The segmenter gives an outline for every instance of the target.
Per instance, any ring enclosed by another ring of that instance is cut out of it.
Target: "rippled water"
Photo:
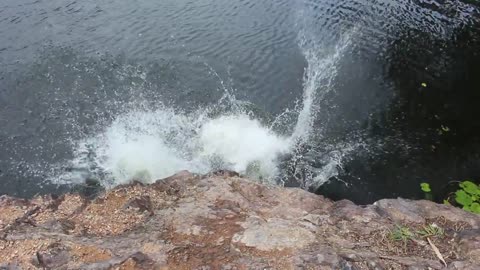
[[[304,187],[337,198],[347,197],[362,202],[388,196],[417,196],[416,186],[422,181],[435,181],[440,187],[461,177],[480,177],[478,151],[477,120],[471,117],[477,110],[467,109],[478,96],[474,91],[480,84],[473,74],[478,74],[479,30],[479,7],[475,4],[457,1],[279,1],[117,1],[3,0],[0,7],[0,193],[24,196],[67,188],[56,183],[80,183],[87,178],[96,178],[106,186],[136,178],[154,179],[184,168],[199,172],[222,168],[235,169],[269,183]]]

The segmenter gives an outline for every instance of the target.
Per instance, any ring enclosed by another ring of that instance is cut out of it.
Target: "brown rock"
[[[150,185],[135,183],[115,188],[92,200],[87,200],[76,194],[68,194],[55,198],[47,196],[24,200],[4,196],[0,197],[0,269],[33,269],[37,268],[66,269],[358,269],[439,269],[443,267],[426,241],[417,231],[432,223],[445,229],[445,235],[430,236],[448,262],[448,269],[480,269],[480,246],[479,231],[480,217],[459,209],[430,202],[399,199],[381,200],[373,205],[359,206],[345,200],[335,202],[300,189],[265,186],[240,177],[233,172],[223,171],[201,176],[184,171]],[[397,224],[407,228],[413,233],[413,240],[397,241],[392,236]]]

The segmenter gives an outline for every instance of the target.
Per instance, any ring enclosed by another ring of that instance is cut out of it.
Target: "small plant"
[[[433,201],[431,200],[433,200],[433,196],[431,192],[432,191],[430,187],[429,183],[423,182],[424,183],[420,183],[421,190],[424,192],[425,198],[425,199]]]
[[[399,225],[396,225],[395,229],[394,229],[389,233],[390,239],[391,239],[395,241],[401,241],[405,243],[414,237],[414,233],[407,227]]]
[[[470,181],[464,181],[459,184],[460,189],[455,192],[455,201],[460,205],[461,205],[464,210],[474,213],[480,214],[480,186]]]
[[[423,226],[422,230],[418,231],[417,230],[417,234],[423,237],[439,237],[444,235],[444,230],[440,227],[434,223]]]
[[[421,183],[420,186],[421,186],[421,190],[426,193],[432,192],[431,191],[431,189],[429,183]]]
[[[459,206],[465,210],[473,213],[480,214],[480,186],[471,181],[467,180],[459,183],[459,189],[455,193],[451,193],[447,198],[443,200],[443,203],[447,205],[452,205]],[[429,200],[433,200],[432,191],[429,183],[420,183],[420,188],[424,193],[425,199]]]

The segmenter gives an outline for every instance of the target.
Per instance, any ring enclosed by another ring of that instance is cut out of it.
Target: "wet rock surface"
[[[264,186],[229,172],[220,172],[202,176],[183,172],[149,185],[137,183],[115,188],[92,200],[71,193],[58,197],[47,196],[24,200],[4,196],[0,198],[0,269],[226,269],[463,269],[480,269],[480,217],[455,208],[426,201],[413,201],[401,199],[384,199],[372,205],[359,206],[345,200],[336,202],[299,189]],[[446,267],[435,253],[428,240],[436,247],[446,262]],[[441,228],[440,233],[425,234],[426,228]],[[397,236],[401,228],[404,238]]]

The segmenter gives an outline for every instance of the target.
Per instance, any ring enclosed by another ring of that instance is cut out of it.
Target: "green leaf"
[[[451,205],[449,201],[445,199],[444,201],[443,199],[443,204],[447,205]]]
[[[470,207],[470,211],[474,213],[480,214],[480,203],[474,202],[476,203],[472,203],[472,205]]]
[[[474,195],[480,195],[480,190],[479,186],[474,183],[470,181],[462,181],[459,186],[468,193]]]
[[[468,194],[463,190],[459,190],[455,192],[456,197],[455,198],[456,202],[465,207],[466,207],[470,206],[473,202],[473,201],[470,195]]]
[[[421,186],[421,190],[424,192],[431,192],[431,189],[429,184],[427,183],[421,183],[420,186]]]

